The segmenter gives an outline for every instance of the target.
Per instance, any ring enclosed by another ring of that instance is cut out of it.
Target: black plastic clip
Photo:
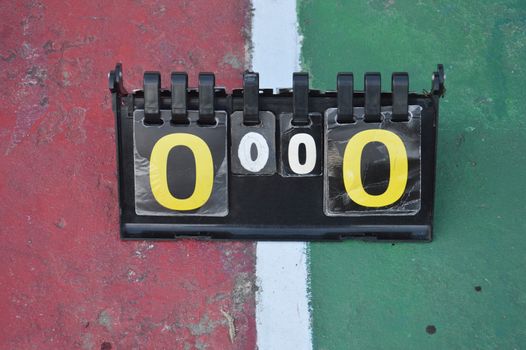
[[[216,123],[214,113],[215,109],[214,105],[215,83],[215,77],[213,73],[200,73],[199,76],[198,88],[199,94],[199,118],[198,123],[205,125],[213,125]]]
[[[364,110],[364,122],[381,122],[381,77],[380,73],[374,73],[366,73],[364,77],[364,91],[365,95]]]
[[[108,79],[109,81],[109,88],[112,93],[116,93],[120,95],[127,95],[127,91],[124,87],[124,85],[122,73],[122,65],[121,63],[117,63],[115,69],[111,71],[110,71]]]
[[[309,90],[309,77],[307,73],[297,72],[293,74],[293,112],[292,125],[305,125],[309,124],[308,104]]]
[[[248,126],[260,125],[259,110],[259,74],[254,72],[245,72],[243,78],[243,98],[244,102],[243,113],[243,123]]]
[[[173,72],[171,75],[171,106],[172,122],[175,124],[188,124],[189,122],[187,115],[187,100],[188,78],[187,73],[183,72]]]
[[[408,110],[408,105],[409,83],[409,77],[407,73],[404,72],[392,73],[392,114],[391,121],[409,121]]]
[[[438,64],[437,67],[437,71],[433,73],[432,82],[432,88],[431,90],[433,95],[435,95],[439,97],[443,97],[444,96],[446,92],[445,83],[446,75],[445,77],[444,69],[442,64]]]
[[[144,106],[145,124],[163,124],[160,116],[160,91],[161,77],[159,72],[144,72]]]
[[[352,73],[338,73],[337,78],[337,123],[354,123],[353,110],[354,79],[353,73]]]

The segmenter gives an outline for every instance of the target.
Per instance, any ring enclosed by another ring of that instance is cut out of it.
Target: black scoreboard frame
[[[439,110],[439,100],[445,93],[443,66],[439,64],[437,71],[433,73],[431,91],[419,93],[411,92],[393,99],[393,92],[379,92],[379,87],[357,91],[351,88],[350,99],[342,94],[338,98],[338,90],[349,88],[343,84],[334,91],[323,92],[310,89],[304,84],[299,84],[292,89],[261,89],[252,85],[227,93],[225,89],[212,86],[212,101],[206,101],[215,111],[226,111],[228,116],[237,111],[272,111],[279,126],[279,114],[299,111],[324,115],[328,108],[342,108],[365,106],[366,94],[379,94],[381,106],[393,106],[400,103],[421,106],[421,208],[415,215],[326,216],[323,209],[324,193],[324,176],[294,177],[282,177],[278,170],[273,176],[238,176],[231,173],[229,164],[228,178],[229,214],[224,217],[190,216],[149,216],[137,215],[135,211],[133,112],[145,108],[145,90],[129,92],[124,88],[121,63],[109,73],[109,88],[111,92],[113,109],[116,119],[116,135],[119,189],[121,239],[144,239],[167,240],[182,238],[218,239],[223,240],[239,239],[288,241],[325,241],[349,239],[392,241],[432,241],[434,201],[437,129]],[[159,88],[157,101],[147,101],[148,108],[173,111],[177,109],[200,110],[199,89],[185,88],[186,106],[176,106],[172,101],[173,91]],[[276,127],[276,151],[279,156],[279,133]],[[230,130],[228,130],[228,149],[230,149]]]

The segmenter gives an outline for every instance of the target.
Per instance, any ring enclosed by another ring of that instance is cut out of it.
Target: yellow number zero
[[[203,206],[208,200],[212,192],[214,176],[214,171],[212,155],[207,143],[201,138],[195,135],[186,133],[175,133],[163,137],[157,141],[152,150],[150,161],[150,183],[153,195],[157,202],[164,207],[172,210],[181,211],[187,211],[197,209]],[[193,152],[195,163],[195,173],[196,175],[194,191],[190,197],[183,199],[176,198],[170,192],[167,179],[167,162],[169,153],[173,148],[179,146],[187,147]]]
[[[349,140],[345,149],[343,159],[343,176],[344,186],[349,197],[356,203],[364,207],[382,207],[390,205],[400,199],[404,192],[406,187],[408,176],[408,161],[406,149],[400,137],[394,133],[390,131],[379,129],[360,131]],[[371,142],[378,142],[383,143],[388,151],[390,163],[390,174],[388,187],[384,193],[377,195],[372,195],[366,192],[363,186],[361,175],[361,159],[364,147]]]

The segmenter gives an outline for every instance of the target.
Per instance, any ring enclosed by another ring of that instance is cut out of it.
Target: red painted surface
[[[217,83],[231,88],[241,84],[241,73],[244,67],[245,19],[248,4],[244,1],[186,1],[175,4],[152,1],[135,1],[118,4],[100,0],[81,2],[47,1],[2,1],[0,7],[4,10],[0,27],[0,74],[2,103],[0,109],[0,349],[164,349],[251,349],[255,347],[254,296],[254,247],[252,243],[172,242],[124,242],[119,240],[113,115],[107,84],[107,74],[117,61],[123,62],[126,88],[140,88],[143,70],[161,70],[165,87],[171,70],[187,70],[194,87],[198,71],[215,71]],[[234,317],[237,334],[231,344],[227,320],[221,309]]]

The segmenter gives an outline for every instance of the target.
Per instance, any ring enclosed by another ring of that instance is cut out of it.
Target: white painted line
[[[274,87],[276,88],[292,86],[292,73],[300,70],[300,60],[301,38],[298,32],[296,5],[296,0],[253,0],[252,39],[253,50],[252,53],[252,69],[256,72],[260,72],[260,87]]]
[[[261,242],[257,244],[256,261],[256,280],[259,289],[256,296],[256,312],[257,344],[259,350],[277,349],[308,350],[312,349],[312,338],[307,286],[308,278],[307,256],[306,252],[307,244],[298,242]]]
[[[257,345],[259,350],[278,350],[282,349],[307,350],[312,349],[312,337],[308,290],[308,274],[307,247],[306,243],[288,242],[259,242],[256,248],[256,277],[258,288],[256,304]],[[292,73],[299,70],[301,39],[298,33],[296,6],[296,0],[253,0],[252,39],[252,69],[260,74],[260,87],[292,87]]]

